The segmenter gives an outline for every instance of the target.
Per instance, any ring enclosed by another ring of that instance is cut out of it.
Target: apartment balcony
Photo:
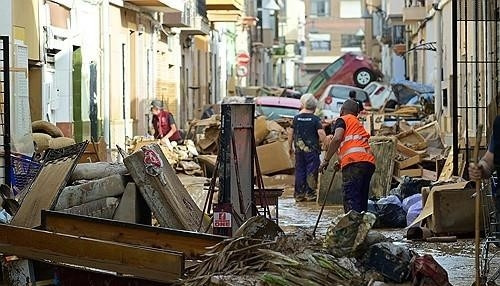
[[[210,31],[210,25],[207,18],[200,15],[194,15],[190,20],[190,26],[185,28],[181,28],[181,33],[189,35],[209,35]]]
[[[155,11],[164,12],[169,12],[182,11],[184,5],[182,1],[174,0],[125,0],[125,2],[132,4],[141,8],[142,8]]]
[[[192,10],[189,4],[189,2],[185,2],[187,3],[184,3],[182,9],[178,11],[174,11],[164,12],[163,17],[163,25],[167,26],[168,27],[189,27],[191,24],[192,19],[193,15]]]
[[[413,6],[415,7],[407,7],[403,8],[403,21],[405,24],[409,24],[414,23],[419,21],[423,21],[426,17],[427,13],[426,7],[419,7]]]
[[[244,1],[242,0],[206,0],[206,6],[208,11],[220,10],[231,11],[242,11],[244,6]]]
[[[207,12],[208,20],[211,22],[237,22],[241,20],[242,15],[241,11],[237,10],[236,11],[228,10],[208,10]]]

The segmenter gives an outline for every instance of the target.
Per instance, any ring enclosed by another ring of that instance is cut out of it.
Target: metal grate
[[[470,154],[473,147],[472,143],[476,127],[481,123],[486,125],[487,135],[489,135],[491,128],[488,123],[491,117],[488,111],[488,104],[497,102],[496,97],[500,87],[498,79],[499,63],[499,49],[498,45],[499,31],[498,0],[459,0],[453,1],[452,34],[454,54],[453,52],[452,105],[453,149],[460,152],[454,152],[454,172],[458,175],[459,165],[459,154],[464,153],[465,163],[471,162],[472,158]],[[496,114],[496,109],[492,112]]]
[[[10,96],[11,92],[10,79],[9,36],[0,36],[0,182],[11,186],[11,159],[10,136]]]

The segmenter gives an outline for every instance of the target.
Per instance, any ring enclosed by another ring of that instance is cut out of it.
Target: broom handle
[[[475,209],[475,266],[476,274],[475,285],[477,286],[481,285],[480,262],[480,224],[481,202],[481,197],[480,193],[481,189],[481,179],[476,181],[476,186]],[[481,141],[483,126],[482,124],[479,124],[477,128],[476,138],[473,157],[475,159],[475,163],[478,164],[479,162],[479,149]]]

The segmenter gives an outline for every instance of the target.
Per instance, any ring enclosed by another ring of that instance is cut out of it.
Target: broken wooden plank
[[[412,129],[408,131],[400,133],[396,136],[399,141],[404,145],[410,148],[417,150],[423,150],[427,148],[427,143],[424,137]]]
[[[184,257],[182,253],[135,246],[68,235],[5,225],[0,225],[0,252],[34,260],[45,261],[83,266],[132,275],[137,277],[155,281],[168,282],[180,278],[184,269]]]
[[[146,280],[122,275],[118,273],[111,273],[88,268],[75,267],[70,265],[59,266],[53,267],[55,273],[57,273],[57,279],[58,285],[85,286],[91,285],[94,286],[167,286],[171,284]]]
[[[104,198],[94,201],[89,202],[81,205],[75,206],[61,211],[72,214],[89,216],[103,218],[108,219],[112,219],[120,201],[118,198],[112,197],[107,197],[109,198]]]
[[[433,181],[437,181],[438,179],[437,172],[432,170],[424,169],[422,169],[422,178],[425,179]]]
[[[404,169],[420,163],[422,160],[421,156],[420,155],[416,155],[401,161],[396,161],[396,164],[397,168],[402,169]]]
[[[124,175],[128,173],[127,167],[122,163],[98,162],[96,163],[81,163],[76,166],[74,171],[71,177],[71,181],[88,180],[94,180],[99,179],[117,174]]]
[[[335,162],[338,162],[338,157],[336,152],[332,157],[326,170],[322,172],[319,178],[320,184],[319,182],[318,202],[323,202],[326,195],[326,204],[331,205],[338,205],[343,203],[342,180],[342,172],[338,170],[333,179],[334,170]],[[332,179],[334,180],[331,185],[330,183]],[[330,186],[330,190],[327,188]]]
[[[198,257],[206,252],[206,248],[214,245],[225,239],[225,237],[185,231],[122,222],[74,215],[51,211],[42,211],[42,228],[48,231],[78,236],[117,242],[141,246],[172,250],[183,252],[186,256],[191,258]]]
[[[396,154],[396,138],[392,136],[387,137],[383,136],[374,136],[369,139],[369,143],[376,160],[375,162],[376,168],[371,181],[371,189],[370,196],[374,196],[379,198],[387,195],[390,189],[394,167],[394,163]]]
[[[117,209],[113,217],[114,221],[115,220],[132,223],[137,223],[139,218],[138,213],[139,212],[138,207],[137,198],[138,196],[136,186],[134,183],[128,183],[126,187]]]
[[[422,177],[422,168],[420,167],[417,168],[407,169],[400,170],[402,169],[395,169],[395,175],[399,177],[407,176],[410,177]]]
[[[44,209],[49,209],[53,207],[61,190],[64,188],[75,166],[88,142],[83,142],[69,147],[58,149],[49,149],[45,156],[45,160],[42,167],[37,176],[31,185],[27,190],[27,194],[22,201],[19,209],[12,219],[11,224],[13,225],[32,228],[40,225],[40,212]]]
[[[199,226],[200,220],[204,214],[198,207],[192,198],[186,190],[165,157],[160,147],[156,144],[152,144],[142,148],[124,159],[125,164],[141,193],[158,220],[161,226],[187,230],[198,230]],[[203,226],[206,227],[205,221]]]
[[[411,157],[421,154],[416,151],[412,149],[407,147],[401,143],[399,142],[397,142],[397,152],[405,156],[406,157]]]
[[[125,189],[125,179],[120,175],[115,175],[74,186],[69,186],[64,188],[61,192],[57,200],[54,210],[59,210],[66,209],[104,198],[122,195]]]

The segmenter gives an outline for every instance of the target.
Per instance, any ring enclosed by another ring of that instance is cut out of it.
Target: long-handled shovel
[[[333,184],[334,179],[337,172],[337,169],[334,169],[334,172],[331,178],[327,192],[323,200],[322,206],[315,225],[315,226],[312,234],[314,238],[320,220],[326,203],[328,197]]]
[[[476,273],[475,286],[481,286],[480,261],[480,224],[481,202],[481,193],[480,195],[481,187],[481,180],[476,180],[475,213],[475,269]],[[479,124],[476,135],[476,139],[474,149],[474,154],[475,163],[478,164],[479,162],[479,146],[481,141],[483,125]]]

